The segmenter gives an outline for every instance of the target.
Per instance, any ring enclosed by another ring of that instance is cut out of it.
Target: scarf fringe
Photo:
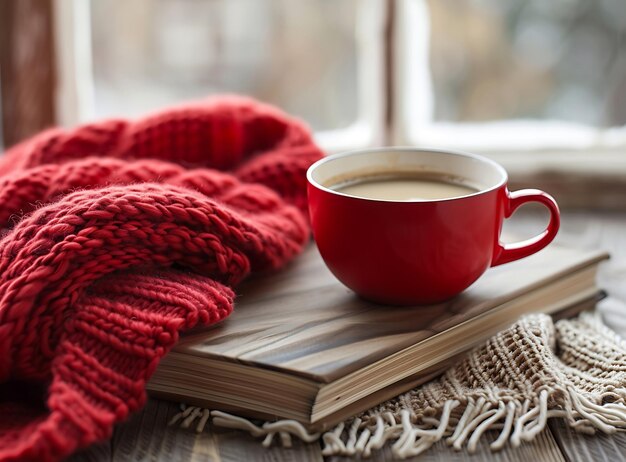
[[[483,397],[467,399],[464,403],[455,399],[448,400],[438,407],[438,418],[417,416],[410,409],[402,409],[399,413],[383,412],[367,422],[358,417],[339,424],[333,429],[324,433],[310,433],[301,423],[294,420],[282,420],[264,423],[260,426],[245,418],[222,412],[181,404],[181,411],[172,418],[169,424],[189,428],[196,422],[195,430],[201,433],[209,422],[215,426],[246,431],[256,438],[263,437],[262,446],[269,447],[277,437],[284,447],[292,447],[292,436],[309,443],[321,440],[325,444],[321,453],[325,456],[340,455],[369,457],[372,452],[389,444],[394,457],[401,459],[419,455],[444,438],[447,444],[457,450],[466,447],[469,453],[475,452],[482,436],[489,430],[500,430],[500,434],[490,445],[491,450],[496,451],[503,448],[508,443],[515,447],[526,441],[531,441],[545,429],[549,418],[565,418],[568,425],[580,432],[592,434],[597,430],[610,434],[626,427],[626,405],[623,396],[620,401],[599,405],[573,388],[554,390],[542,389],[534,400],[527,399],[522,402],[518,400],[502,398],[498,401],[492,402]],[[560,407],[551,397],[558,397],[565,403]]]

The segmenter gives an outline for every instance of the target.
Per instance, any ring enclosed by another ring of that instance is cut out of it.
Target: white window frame
[[[351,125],[344,129],[315,132],[315,139],[329,153],[380,145],[384,140],[385,94],[385,81],[384,32],[387,10],[385,0],[360,0],[356,21],[358,81],[358,98],[357,118]],[[56,97],[57,119],[61,125],[70,126],[93,120],[95,116],[95,106],[92,59],[90,17],[90,2],[86,0],[64,0],[54,2],[55,35],[58,69],[58,88]]]
[[[394,72],[394,126],[393,139],[395,144],[467,150],[484,154],[500,162],[516,173],[529,173],[545,171],[573,172],[616,176],[626,174],[626,126],[601,129],[559,120],[506,120],[482,123],[444,123],[434,121],[434,95],[429,63],[430,20],[426,0],[396,0]]]
[[[55,97],[57,111],[56,118],[59,125],[66,126],[72,126],[87,121],[93,120],[95,108],[91,44],[91,30],[90,1],[76,0],[53,1],[53,8],[55,48],[57,65],[57,89]]]

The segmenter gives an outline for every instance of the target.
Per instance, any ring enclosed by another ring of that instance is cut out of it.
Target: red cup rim
[[[508,179],[508,175],[505,169],[498,163],[486,157],[479,155],[462,151],[441,149],[437,148],[418,148],[399,146],[385,147],[353,150],[330,155],[323,158],[317,161],[310,166],[307,171],[306,176],[308,183],[320,190],[336,195],[358,200],[374,202],[407,204],[412,203],[422,203],[445,202],[461,200],[485,194],[499,189],[507,183]],[[500,174],[502,178],[496,185],[470,194],[442,199],[427,199],[397,200],[379,199],[369,198],[347,194],[334,190],[323,185],[313,179],[313,173],[319,166],[338,158],[354,156],[362,154],[381,152],[390,152],[388,151],[404,152],[427,153],[439,153],[452,155],[462,157],[468,157],[487,164],[495,168]]]

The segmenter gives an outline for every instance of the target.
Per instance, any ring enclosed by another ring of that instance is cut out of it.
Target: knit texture
[[[394,454],[400,458],[418,455],[443,437],[456,449],[467,447],[472,453],[486,430],[500,429],[499,437],[491,444],[491,449],[498,449],[509,443],[516,446],[537,436],[545,427],[549,417],[563,417],[569,426],[584,433],[594,433],[597,429],[609,434],[626,427],[626,343],[602,323],[598,315],[584,313],[576,319],[554,322],[548,315],[529,315],[495,336],[445,373],[441,378],[410,391],[360,416],[358,426],[369,427],[374,435],[377,429],[380,436],[372,442],[369,449],[380,447],[390,440]]]
[[[309,236],[305,211],[305,170],[322,155],[304,125],[275,109],[244,98],[226,97],[175,108],[136,121],[110,120],[67,130],[53,128],[9,150],[0,161],[0,221],[3,231],[0,246],[0,461],[29,460],[58,460],[78,449],[110,436],[114,424],[125,419],[145,402],[144,386],[164,354],[175,344],[181,330],[214,323],[229,315],[233,307],[233,287],[251,272],[279,269],[302,249]]]
[[[207,424],[243,430],[263,439],[263,445],[268,446],[276,441],[289,444],[292,436],[308,442],[322,441],[324,455],[369,456],[377,449],[389,447],[394,458],[402,459],[419,455],[442,439],[456,449],[467,448],[468,452],[473,453],[487,430],[499,430],[499,436],[489,444],[493,451],[510,444],[515,447],[534,438],[545,429],[548,419],[554,417],[564,418],[567,424],[577,431],[588,433],[599,431],[610,433],[626,429],[626,343],[602,323],[597,314],[584,313],[575,319],[554,322],[548,315],[528,315],[472,351],[461,361],[436,380],[429,382],[346,421],[326,433],[309,433],[300,423],[290,420],[271,422],[255,422],[223,412],[186,407],[172,421],[186,428],[198,424],[197,431]]]

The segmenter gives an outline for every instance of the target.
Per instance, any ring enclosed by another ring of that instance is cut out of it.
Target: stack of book
[[[163,360],[147,386],[153,395],[200,406],[266,419],[285,418],[298,420],[313,430],[323,430],[350,416],[372,407],[438,375],[465,351],[483,342],[527,313],[546,313],[561,317],[570,316],[593,306],[602,295],[595,282],[598,264],[609,256],[602,252],[579,250],[553,244],[541,252],[523,260],[491,269],[469,289],[449,302],[429,306],[397,307],[376,305],[360,299],[336,280],[325,266],[314,245],[282,272],[255,278],[240,287],[234,313],[225,321],[208,329],[187,334]]]

